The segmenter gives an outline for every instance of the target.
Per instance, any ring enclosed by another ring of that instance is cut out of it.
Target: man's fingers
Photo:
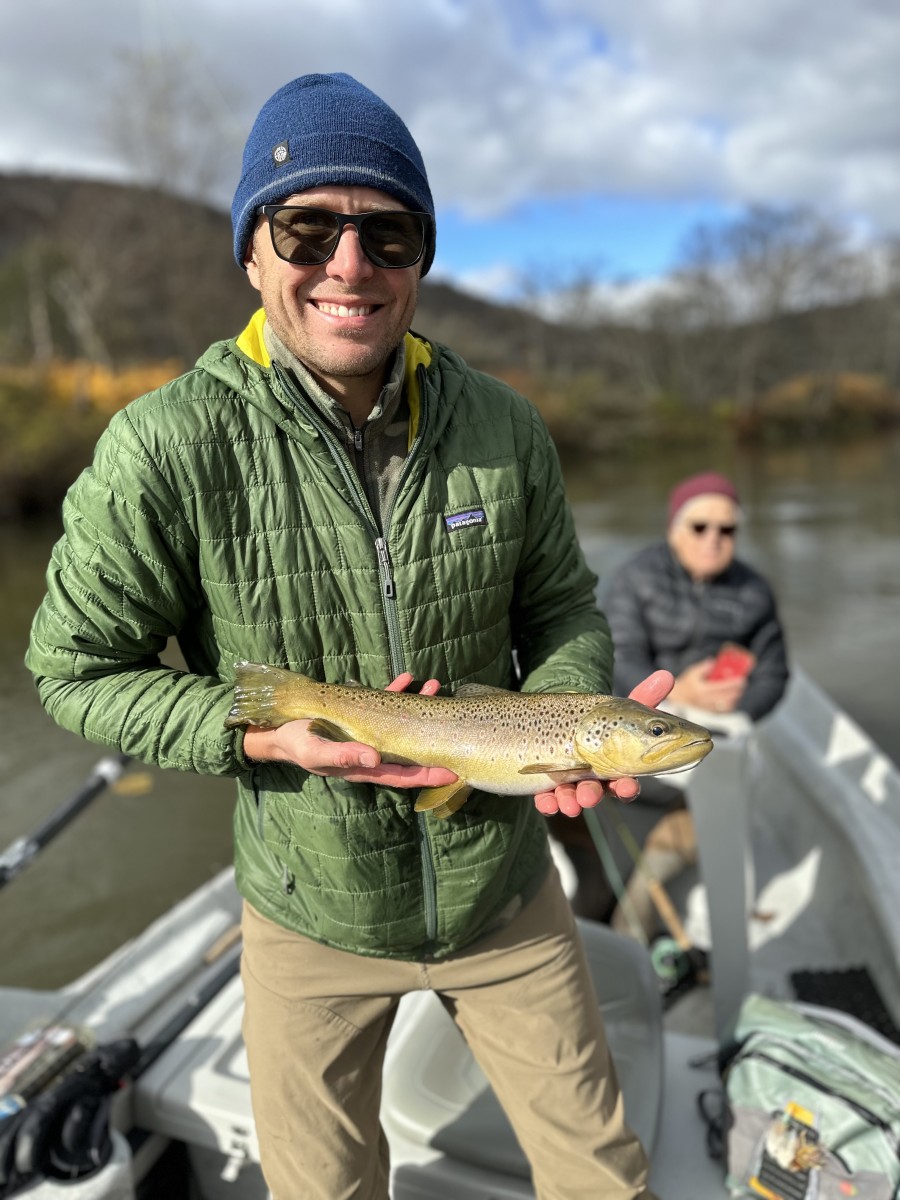
[[[635,799],[640,792],[640,785],[638,780],[632,777],[626,777],[609,782],[609,787],[618,800],[629,802]]]
[[[397,692],[405,691],[414,680],[414,676],[409,672],[404,672],[387,685],[385,690]],[[429,679],[422,684],[419,690],[419,695],[433,696],[440,690],[441,685],[440,681],[433,679]]]
[[[319,773],[334,777],[340,777],[351,783],[370,783],[388,787],[415,789],[436,787],[455,782],[458,777],[452,772],[443,768],[410,766],[386,763],[373,768],[325,769]]]
[[[405,690],[413,680],[414,676],[409,672],[403,672],[386,686],[385,690],[396,692],[400,692]]]
[[[361,743],[333,742],[328,739],[312,735],[315,739],[317,764],[312,770],[320,774],[359,769],[372,770],[380,765],[381,757],[375,749]]]
[[[552,816],[560,812],[555,793],[553,791],[534,794],[534,801],[536,808],[545,816]]]
[[[337,743],[316,736],[316,766],[309,768],[319,775],[344,778],[349,782],[369,782],[391,787],[417,788],[442,786],[457,781],[457,775],[446,768],[388,763],[383,763],[377,749],[358,743]]]
[[[670,692],[674,684],[674,677],[670,671],[664,670],[658,670],[636,685],[629,694],[631,698],[650,707],[656,707]]]
[[[444,768],[432,767],[405,766],[393,764],[383,764],[377,768],[367,772],[363,781],[371,782],[391,787],[414,788],[426,788],[443,786],[455,782],[459,778],[456,774]]]
[[[572,785],[564,785],[556,788],[556,797],[560,812],[565,815],[571,818],[577,817],[581,814],[582,808],[578,801],[577,797],[576,788]]]
[[[537,793],[534,798],[535,805],[543,815],[550,816],[560,813],[573,818],[579,816],[584,808],[594,807],[603,798],[604,785],[598,781],[588,780],[573,784],[562,784],[552,791]]]

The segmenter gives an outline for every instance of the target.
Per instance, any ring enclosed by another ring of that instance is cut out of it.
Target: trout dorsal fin
[[[457,780],[450,784],[438,787],[423,789],[420,793],[415,805],[415,812],[428,811],[432,815],[441,819],[446,819],[460,809],[467,801],[472,791],[472,787],[463,780]]]
[[[471,698],[481,696],[515,694],[509,691],[511,690],[480,683],[465,683],[456,688],[453,693],[454,697],[459,698]]]

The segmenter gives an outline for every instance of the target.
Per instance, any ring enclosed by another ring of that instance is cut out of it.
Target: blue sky
[[[477,217],[449,208],[441,214],[437,274],[444,274],[451,263],[454,281],[473,291],[488,292],[493,288],[518,295],[544,278],[550,286],[562,286],[588,274],[611,283],[635,281],[664,275],[676,260],[686,235],[699,224],[728,219],[723,206],[712,201],[614,197],[586,194],[557,198],[550,202],[536,198],[521,201],[500,215]],[[565,229],[565,238],[557,238],[561,224]]]
[[[136,96],[136,66],[162,62],[179,77],[185,158],[181,182],[226,206],[235,183],[243,140],[261,103],[284,81],[308,71],[347,71],[387,99],[407,121],[423,152],[438,210],[438,251],[434,274],[491,297],[504,299],[521,279],[563,281],[586,271],[607,279],[651,280],[670,271],[686,234],[698,224],[731,220],[752,204],[809,205],[849,228],[860,242],[900,235],[900,4],[886,0],[651,0],[306,0],[253,14],[244,0],[103,0],[61,7],[56,0],[6,0],[0,9],[0,168],[121,178],[134,168],[110,142],[109,123]],[[210,181],[194,185],[201,160],[211,171]]]

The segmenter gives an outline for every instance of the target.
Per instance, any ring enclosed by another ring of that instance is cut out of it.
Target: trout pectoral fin
[[[518,769],[520,774],[545,774],[549,775],[562,774],[570,775],[574,772],[583,771],[590,771],[590,766],[586,762],[576,761],[571,761],[561,764],[528,764]]]
[[[466,802],[473,789],[463,780],[457,780],[450,784],[435,788],[423,789],[420,793],[415,806],[415,812],[427,811],[437,818],[445,819],[457,812]]]
[[[350,734],[335,724],[323,718],[315,718],[310,721],[309,732],[326,739],[337,742],[347,742],[356,740]]]

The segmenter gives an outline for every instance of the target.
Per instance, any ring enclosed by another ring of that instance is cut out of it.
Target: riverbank
[[[517,370],[496,373],[532,400],[543,416],[562,454],[576,463],[595,455],[612,453],[651,460],[675,449],[704,449],[710,458],[728,457],[749,446],[804,444],[812,437],[834,441],[871,438],[873,433],[900,428],[900,397],[881,377],[847,372],[799,375],[743,404],[726,396],[706,405],[688,404],[673,396],[633,394],[594,370],[563,374]],[[0,522],[55,514],[68,487],[91,460],[93,448],[113,413],[133,398],[164,384],[182,371],[183,363],[169,360],[116,370],[96,363],[57,360],[42,367],[0,367]]]

